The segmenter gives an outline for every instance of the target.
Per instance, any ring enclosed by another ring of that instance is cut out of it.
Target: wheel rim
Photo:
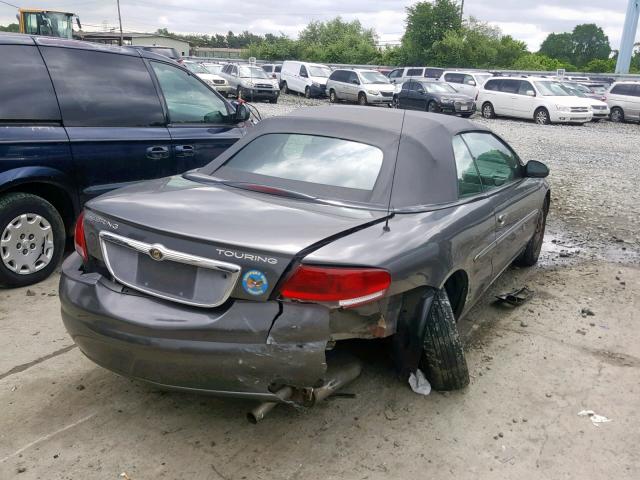
[[[397,98],[393,98],[392,103],[392,107],[395,108],[399,108],[399,99]]]
[[[5,267],[11,271],[20,275],[28,275],[39,271],[46,267],[52,261],[54,250],[54,242],[51,224],[43,217],[34,213],[25,213],[14,218],[4,229],[0,238],[0,257]]]
[[[537,123],[540,124],[546,124],[548,119],[547,113],[543,110],[541,110],[537,113],[536,117]]]
[[[365,105],[366,103],[366,97],[364,95],[360,95],[359,98],[359,104],[361,105]]]
[[[483,116],[486,118],[491,118],[492,116],[492,107],[489,105],[485,105],[483,109]]]
[[[620,122],[622,117],[620,110],[616,109],[614,109],[611,113],[611,117],[612,121],[616,122]]]
[[[333,103],[335,103],[336,97],[335,98],[335,93],[336,92],[332,91],[330,93],[330,101]]]

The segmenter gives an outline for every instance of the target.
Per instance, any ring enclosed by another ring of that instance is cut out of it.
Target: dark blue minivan
[[[148,52],[63,39],[0,33],[0,286],[24,286],[44,279],[56,268],[63,254],[67,237],[84,202],[103,193],[138,181],[172,175],[205,165],[244,135],[248,125],[249,113],[245,106],[231,104],[193,74],[166,57]]]

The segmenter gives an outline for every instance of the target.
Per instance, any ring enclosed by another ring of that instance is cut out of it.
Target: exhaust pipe
[[[250,423],[256,424],[264,418],[271,410],[277,406],[279,402],[263,402],[256,407],[247,414],[247,418]],[[293,388],[290,386],[286,386],[275,392],[275,394],[280,400],[285,401],[289,400],[293,394]]]
[[[359,360],[353,357],[341,356],[329,365],[325,378],[325,382],[321,387],[303,389],[304,405],[310,407],[323,400],[324,400],[355,379],[361,374],[362,366]],[[247,414],[247,418],[249,422],[256,424],[260,421],[281,402],[263,402]],[[294,388],[290,386],[286,386],[275,392],[275,394],[282,402],[286,402],[290,400],[294,393]]]

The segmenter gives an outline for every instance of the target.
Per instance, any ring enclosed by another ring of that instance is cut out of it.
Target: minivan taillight
[[[309,302],[330,303],[340,307],[349,308],[369,303],[383,297],[391,283],[391,278],[388,271],[374,268],[349,268],[300,265],[294,273],[287,279],[280,292],[282,297],[286,299]]]
[[[88,254],[86,244],[85,234],[84,229],[84,211],[82,211],[78,217],[76,221],[75,229],[74,234],[74,244],[76,252],[82,257],[84,261],[88,261]]]

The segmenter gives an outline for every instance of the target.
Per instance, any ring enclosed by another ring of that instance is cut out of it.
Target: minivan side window
[[[504,79],[506,80],[502,80],[500,91],[507,93],[513,94],[517,93],[520,87],[520,80]]]
[[[633,93],[633,85],[629,84],[621,84],[614,86],[612,90],[611,91],[612,94],[625,95],[632,95]]]
[[[462,198],[482,193],[483,189],[479,173],[473,158],[465,143],[458,134],[453,139],[453,147],[457,173],[458,189],[458,196]]]
[[[500,84],[501,80],[489,80],[484,86],[485,91],[486,90],[495,91],[499,91],[500,89]]]
[[[511,149],[491,133],[479,132],[470,132],[461,135],[476,163],[483,187],[485,191],[494,189],[521,178],[522,176],[522,167],[517,157]]]
[[[518,92],[519,95],[527,95],[527,91],[532,91],[535,95],[535,90],[530,82],[526,81],[520,81],[520,84]]]
[[[2,60],[0,64],[0,121],[5,120],[13,121],[17,120],[28,121],[60,121],[60,113],[49,75],[37,47],[25,45],[0,45],[0,56]]]
[[[308,75],[306,67],[303,65],[302,64],[300,68],[299,75],[302,77],[308,77]]]
[[[196,78],[180,68],[168,64],[152,61],[151,65],[156,75],[166,101],[169,113],[169,120],[171,124],[192,123],[224,123],[228,113],[225,102]]]
[[[445,77],[445,81],[453,83],[459,83],[459,84],[463,83],[465,75],[456,73],[446,73],[444,79]]]
[[[159,97],[146,66],[141,57],[68,48],[44,47],[41,50],[50,73],[56,90],[64,124],[69,127],[143,127],[165,125],[165,120]]]
[[[403,69],[396,69],[391,72],[390,71],[389,78],[393,79],[394,78],[398,78],[402,76]]]
[[[640,85],[633,85],[634,88],[631,94],[633,96],[640,97]]]
[[[348,83],[359,85],[360,83],[358,76],[355,72],[349,72],[348,81]]]
[[[421,68],[415,68],[411,69],[408,69],[407,74],[407,76],[422,76],[423,72],[423,69]]]

